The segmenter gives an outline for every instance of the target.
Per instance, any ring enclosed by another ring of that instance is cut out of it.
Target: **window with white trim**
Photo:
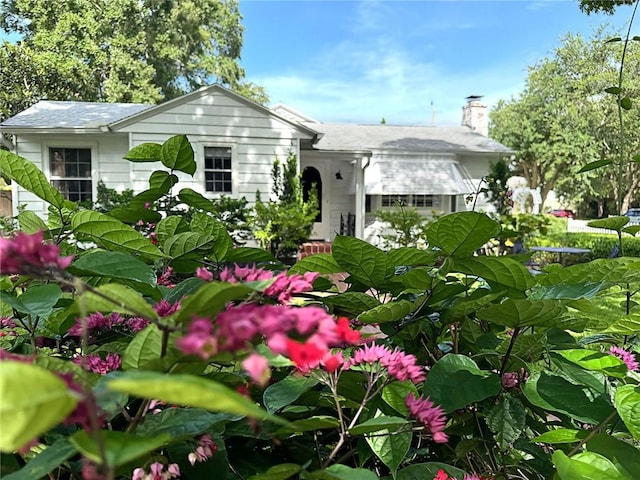
[[[204,161],[205,189],[207,192],[220,193],[232,193],[232,147],[204,147]]]
[[[408,206],[418,208],[425,208],[440,207],[440,195],[420,194],[406,195],[381,195],[381,206],[384,207]]]
[[[51,184],[61,192],[64,198],[75,202],[88,201],[92,201],[92,194],[93,188],[91,174],[92,170],[91,153],[91,148],[60,148],[49,148],[50,178]]]

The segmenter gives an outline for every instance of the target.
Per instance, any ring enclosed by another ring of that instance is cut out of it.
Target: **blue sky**
[[[273,103],[284,103],[320,121],[339,122],[377,123],[383,116],[389,124],[431,124],[433,101],[438,125],[459,125],[462,107],[468,95],[482,95],[490,107],[500,99],[508,99],[522,90],[528,67],[551,53],[566,33],[580,33],[587,38],[600,25],[608,23],[613,31],[623,29],[632,13],[629,7],[620,8],[614,16],[582,14],[577,0],[429,1],[339,1],[303,1],[239,0],[245,31],[242,61],[248,79],[265,87]]]

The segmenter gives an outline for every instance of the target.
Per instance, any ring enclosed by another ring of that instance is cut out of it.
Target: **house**
[[[178,188],[189,187],[211,198],[222,194],[254,201],[256,192],[271,192],[271,166],[275,157],[285,158],[291,150],[298,156],[304,186],[317,185],[321,211],[314,228],[314,239],[329,240],[342,230],[361,238],[367,238],[366,226],[372,222],[375,210],[393,207],[395,200],[401,200],[429,214],[433,209],[444,213],[466,209],[465,197],[476,190],[480,179],[487,174],[489,163],[511,151],[486,136],[486,105],[472,96],[463,110],[467,125],[457,127],[330,124],[319,122],[284,105],[266,108],[218,85],[212,85],[158,105],[42,101],[0,124],[0,133],[13,135],[12,151],[31,160],[69,200],[95,200],[97,181],[102,179],[106,186],[120,191],[128,187],[139,193],[147,188],[150,173],[161,166],[155,163],[133,163],[122,159],[132,147],[145,142],[161,143],[174,134],[186,134],[194,147],[198,169],[193,177],[181,173]],[[11,193],[14,212],[22,205],[44,217],[47,211],[45,202],[16,185]]]

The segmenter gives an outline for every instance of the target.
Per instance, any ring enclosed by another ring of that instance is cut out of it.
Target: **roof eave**
[[[81,134],[104,133],[100,127],[93,127],[89,128],[81,127],[16,127],[0,125],[0,133],[7,133],[16,135],[23,134]]]

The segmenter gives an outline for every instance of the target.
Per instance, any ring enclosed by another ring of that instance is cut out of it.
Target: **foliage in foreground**
[[[50,472],[54,478],[211,478],[373,480],[390,476],[399,480],[443,478],[591,478],[632,479],[640,469],[639,368],[632,352],[638,352],[640,260],[636,258],[605,259],[566,268],[554,264],[535,277],[514,256],[478,257],[472,253],[500,231],[500,225],[481,213],[461,212],[442,217],[427,228],[428,250],[405,247],[385,252],[355,238],[337,236],[332,253],[307,257],[286,271],[266,251],[236,247],[219,223],[200,212],[188,224],[178,215],[160,219],[152,232],[156,243],[110,215],[80,209],[64,199],[26,159],[0,151],[1,172],[52,205],[47,225],[30,212],[20,213],[20,237],[0,240],[1,281],[3,307],[0,382],[2,474],[8,480],[40,478]],[[127,155],[132,161],[154,157],[168,169],[153,173],[151,185],[164,190],[175,170],[193,174],[196,165],[185,137],[174,137],[161,146],[146,145]],[[336,288],[328,278],[347,271],[346,290]],[[200,197],[180,191],[185,202],[199,206]]]

